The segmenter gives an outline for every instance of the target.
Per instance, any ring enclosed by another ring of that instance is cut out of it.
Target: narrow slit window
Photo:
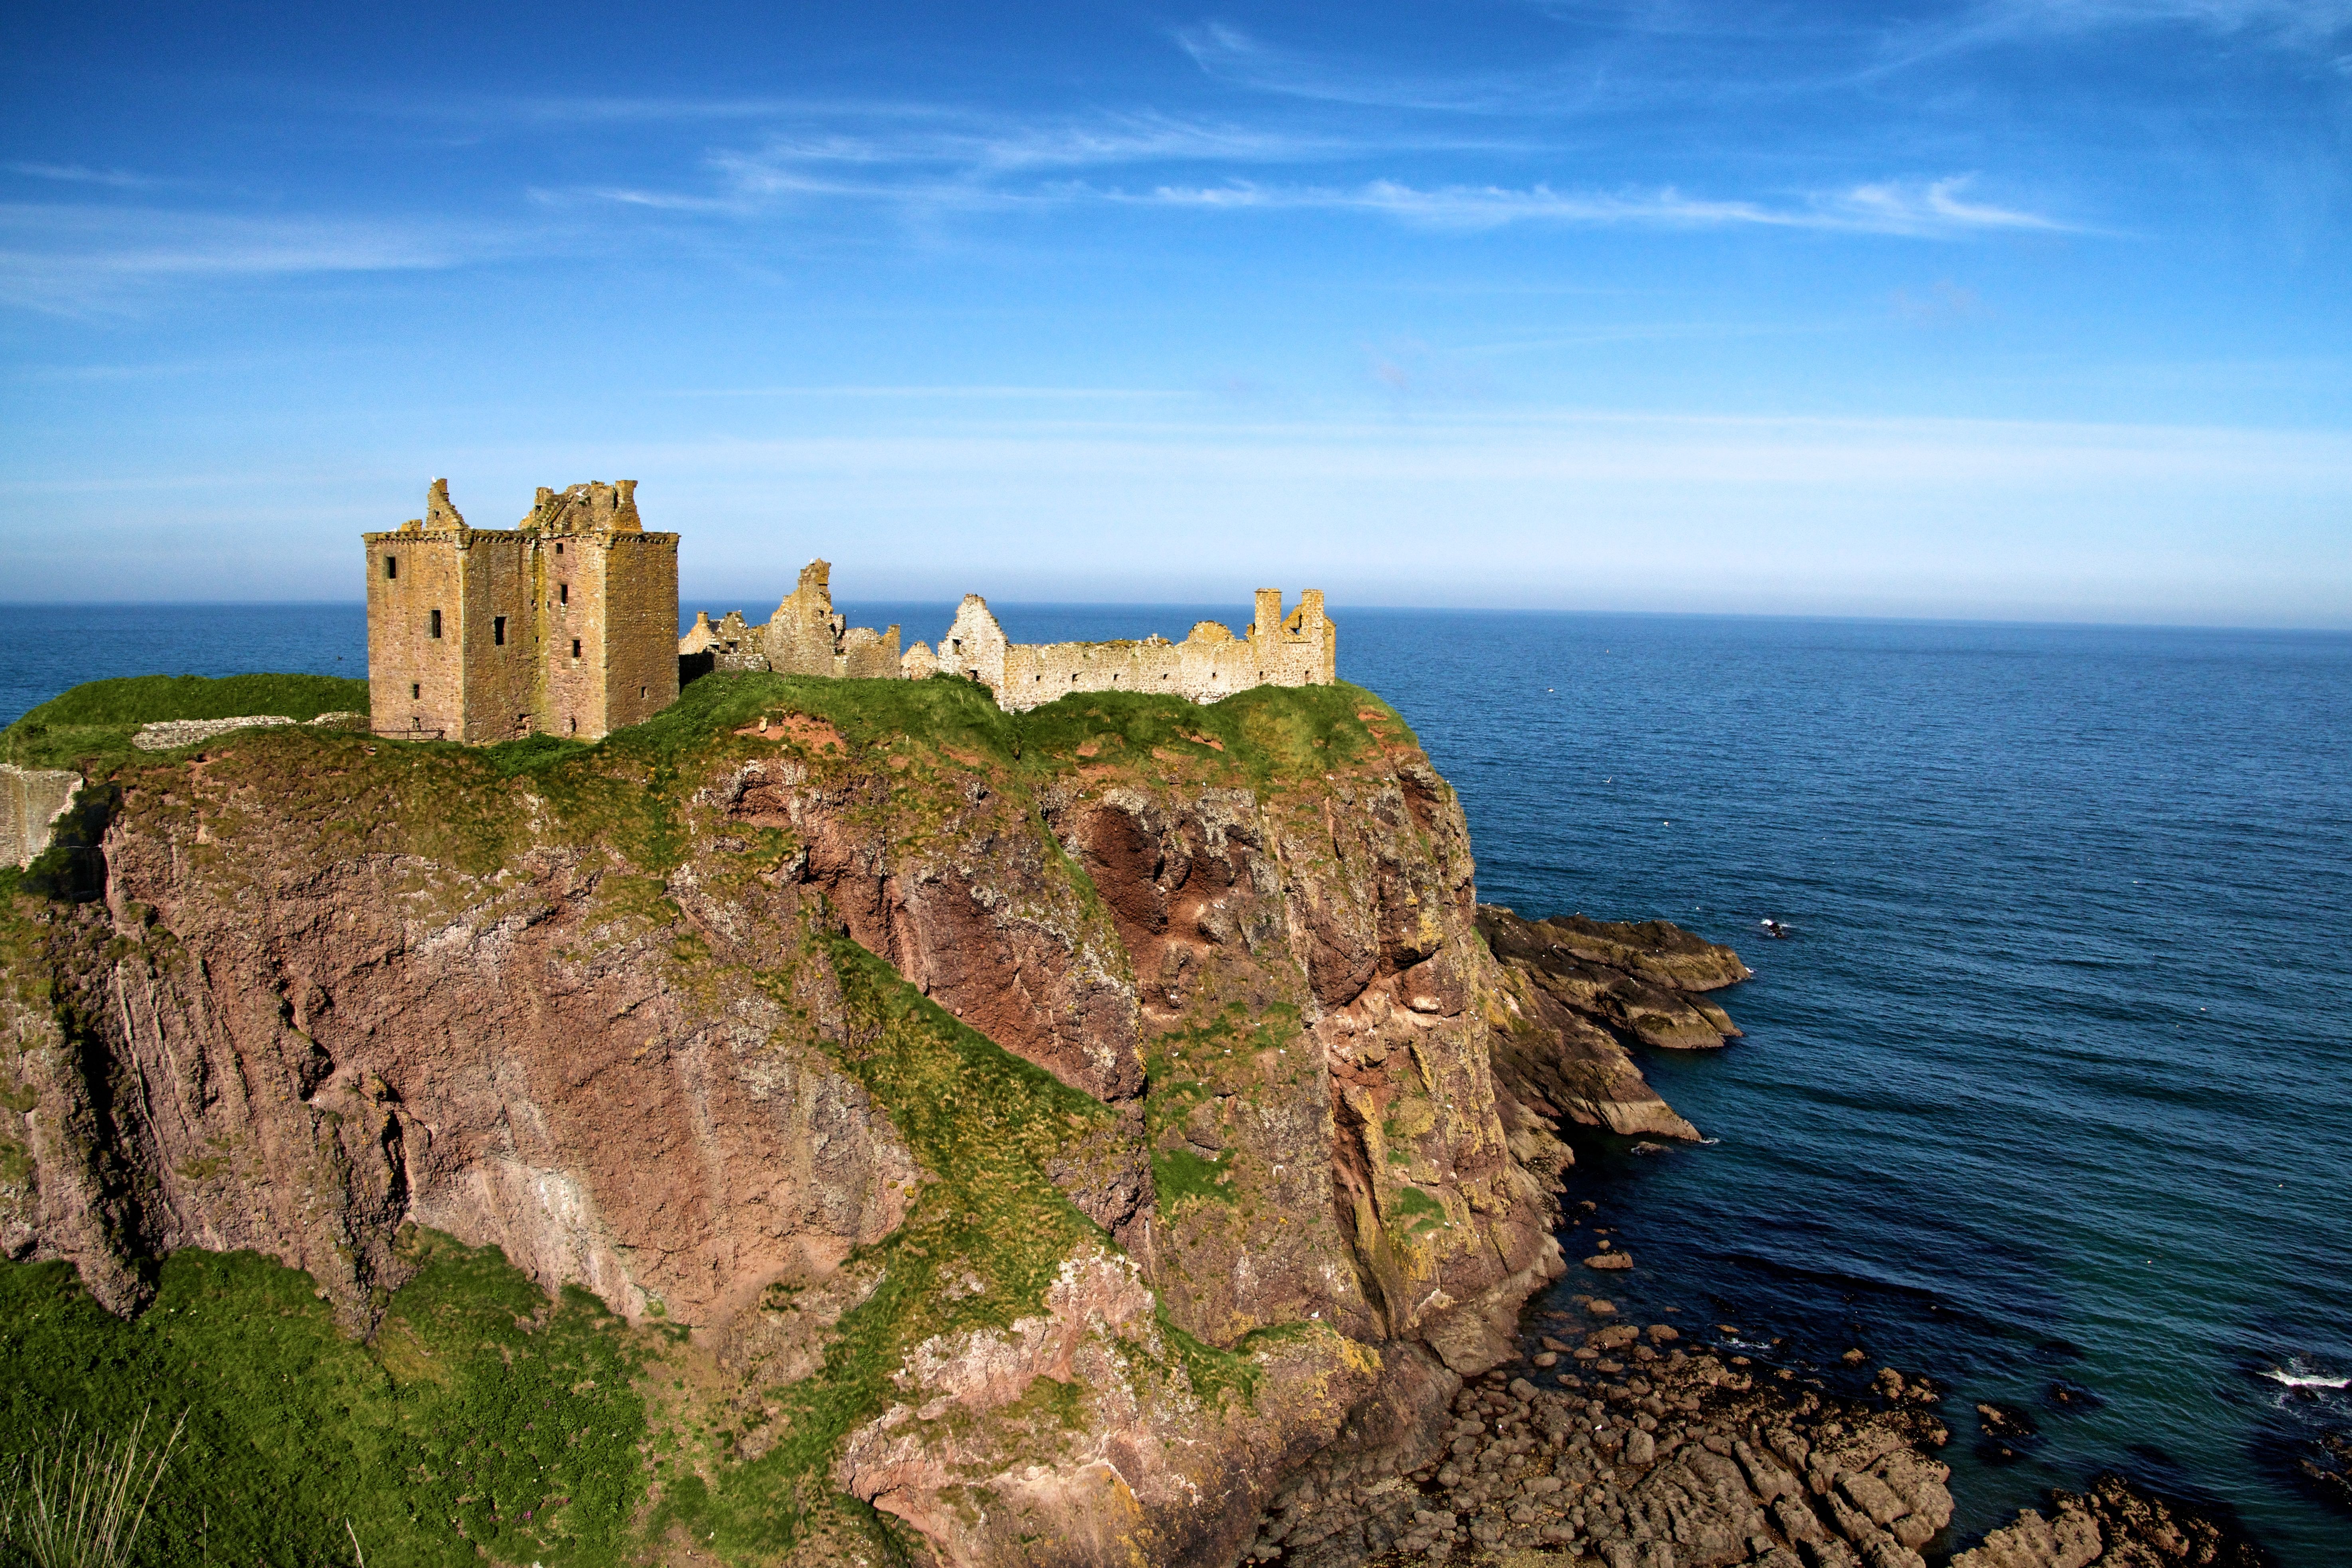
[[[421,700],[421,683],[412,683],[412,700]]]
[[[578,729],[578,724],[575,716],[568,720],[570,733],[576,734]]]
[[[494,617],[493,623],[494,645],[504,645],[506,639],[506,628],[507,621],[504,616]]]
[[[384,559],[384,575],[387,580],[396,579],[398,571],[397,556],[388,555]]]
[[[568,604],[568,583],[559,584],[559,603]]]
[[[649,690],[647,686],[641,685],[640,692],[641,700],[648,697]]]
[[[429,636],[436,639],[441,638],[443,634],[442,624],[442,612],[438,608],[429,612]]]
[[[571,655],[575,661],[582,656],[582,641],[576,638],[571,641]]]

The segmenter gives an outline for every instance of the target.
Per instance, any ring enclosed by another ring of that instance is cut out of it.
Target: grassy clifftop
[[[192,1411],[188,1446],[161,1499],[154,1561],[337,1562],[346,1542],[373,1563],[644,1563],[686,1548],[763,1563],[836,1526],[878,1563],[898,1561],[896,1537],[828,1479],[840,1443],[900,1396],[892,1376],[916,1343],[951,1330],[997,1331],[1038,1314],[1065,1260],[1108,1239],[1057,1187],[1054,1171],[1118,1132],[1112,1112],[959,1021],[872,955],[830,934],[795,960],[830,966],[838,983],[845,1036],[824,1047],[898,1128],[926,1177],[905,1223],[845,1262],[866,1291],[825,1333],[821,1366],[783,1384],[721,1396],[679,1327],[623,1324],[575,1291],[551,1303],[498,1255],[415,1232],[404,1242],[422,1271],[390,1298],[380,1331],[364,1344],[341,1338],[310,1278],[253,1256],[184,1251],[154,1264],[155,1302],[130,1323],[101,1312],[62,1265],[0,1263],[1,1474],[66,1412],[116,1431],[150,1407],[165,1422]],[[247,861],[337,864],[391,850],[477,875],[498,875],[534,841],[603,846],[614,858],[598,917],[675,920],[661,878],[692,851],[712,779],[782,748],[882,781],[861,808],[888,818],[877,840],[898,844],[974,783],[1031,814],[1056,779],[1147,779],[1276,793],[1327,790],[1329,774],[1411,741],[1394,711],[1360,687],[1259,688],[1205,708],[1169,695],[1090,693],[1012,715],[970,681],[838,681],[758,674],[705,677],[655,719],[591,744],[547,736],[481,747],[306,727],[243,731],[205,745],[206,762],[129,749],[136,726],[161,719],[365,708],[363,685],[295,675],[92,683],[37,707],[0,737],[0,757],[89,768],[134,827],[185,813],[202,779],[203,829],[178,841],[233,882]],[[1124,1341],[1128,1379],[1214,1410],[1253,1396],[1256,1340],[1217,1351],[1160,1320]],[[24,896],[0,873],[0,967],[43,984],[31,956],[58,906]],[[1090,1418],[1074,1385],[1046,1378],[1003,1422],[1027,1424],[1045,1454]],[[1234,1201],[1223,1168],[1195,1157],[1188,1167],[1160,1162],[1165,1200]],[[681,925],[667,981],[709,988],[719,959]],[[794,998],[782,968],[752,977],[789,1009]],[[772,827],[741,854],[765,866],[778,851]],[[761,1310],[779,1321],[794,1310],[789,1292]],[[970,1417],[937,1416],[948,1438]]]
[[[368,712],[369,694],[366,681],[293,674],[251,674],[215,679],[191,675],[148,675],[84,683],[30,710],[0,734],[0,760],[28,768],[86,768],[131,754],[130,737],[146,723],[272,715],[305,721],[328,712]]]

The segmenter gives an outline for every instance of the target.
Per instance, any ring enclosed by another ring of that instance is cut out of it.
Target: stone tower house
[[[643,530],[630,482],[576,484],[560,493],[541,486],[530,512],[511,530],[472,529],[450,502],[446,480],[434,480],[425,516],[394,532],[366,533],[371,704],[373,729],[385,737],[495,741],[541,732],[592,739],[651,716],[677,700],[677,535]]]

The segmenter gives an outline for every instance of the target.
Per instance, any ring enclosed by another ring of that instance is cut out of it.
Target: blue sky
[[[1910,5],[1433,3],[1312,6],[133,6],[18,3],[0,36],[0,600],[356,598],[360,532],[415,516],[436,475],[478,525],[511,526],[537,485],[635,476],[651,525],[680,529],[688,601],[759,608],[821,552],[844,596],[1241,601],[1255,585],[1321,586],[1346,602],[2352,625],[2352,0],[2009,0]]]

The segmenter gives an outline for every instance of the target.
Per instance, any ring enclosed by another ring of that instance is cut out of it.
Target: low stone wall
[[[150,751],[163,751],[206,741],[243,728],[289,726],[299,722],[284,716],[258,715],[205,720],[161,721],[145,725],[131,738],[134,747]],[[338,711],[320,715],[307,722],[313,727],[341,727],[367,716],[354,712]]]
[[[27,769],[0,763],[0,862],[23,868],[48,847],[55,821],[65,812],[83,781],[79,774],[71,770]]]

